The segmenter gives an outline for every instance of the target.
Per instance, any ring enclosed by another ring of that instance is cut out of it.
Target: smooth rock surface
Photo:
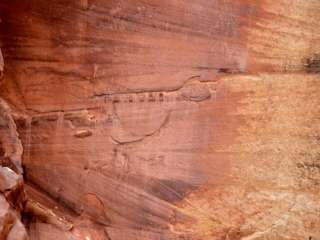
[[[37,218],[30,223],[30,239],[55,239],[172,240],[184,239],[189,240],[319,240],[320,185],[319,157],[320,67],[320,2],[316,0],[304,1],[296,0],[262,1],[240,0],[211,1],[207,0],[148,0],[116,1],[88,0],[61,0],[48,2],[44,0],[12,0],[0,2],[0,13],[3,21],[0,27],[0,39],[5,61],[4,82],[1,86],[0,95],[16,109],[21,109],[28,117],[14,123],[12,113],[0,118],[0,131],[7,133],[0,135],[4,156],[21,156],[20,139],[23,145],[23,164],[27,183],[35,189],[29,196],[50,199],[41,203],[48,212],[55,211],[70,218],[74,228],[68,232]],[[18,170],[23,168],[17,158],[13,158]]]
[[[5,167],[0,167],[0,191],[3,193],[7,191],[15,190],[15,189],[19,188],[19,185],[23,185],[20,183],[23,181],[22,176],[20,176],[10,169],[11,168]]]
[[[21,222],[22,221],[16,221],[12,228],[7,237],[7,240],[28,240],[29,238],[26,230],[24,226]]]

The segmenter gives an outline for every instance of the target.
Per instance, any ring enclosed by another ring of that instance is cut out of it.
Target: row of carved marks
[[[295,57],[297,58],[291,57],[284,57],[284,58],[281,64],[283,72],[301,72],[303,71],[307,73],[311,73],[315,74],[320,72],[320,54],[318,53],[317,53],[310,56],[307,56],[301,59],[300,57]]]
[[[319,54],[314,54],[310,57],[303,59],[304,68],[307,73],[320,73],[320,54],[318,53]]]
[[[153,103],[161,103],[172,102],[189,101],[200,102],[206,100],[215,99],[216,93],[216,82],[191,82],[184,85],[181,89],[174,91],[157,91],[126,93],[118,93],[102,94],[95,97],[104,97],[105,103],[111,102],[112,103],[132,103],[136,104],[148,102]]]

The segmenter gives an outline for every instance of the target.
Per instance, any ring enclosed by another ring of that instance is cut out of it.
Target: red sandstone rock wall
[[[74,1],[15,0],[0,2],[1,26],[1,40],[5,61],[4,83],[0,93],[12,105],[28,114],[28,118],[19,124],[20,137],[24,147],[23,163],[30,196],[51,207],[74,223],[73,231],[63,231],[49,224],[38,220],[29,226],[31,239],[111,239],[115,240],[134,239],[222,239],[320,239],[319,204],[320,169],[319,164],[319,97],[320,7],[319,1],[268,1],[232,0],[220,1],[177,1],[136,0],[128,1]]]

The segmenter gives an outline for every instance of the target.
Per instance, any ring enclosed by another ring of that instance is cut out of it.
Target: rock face
[[[22,162],[21,164],[22,158],[23,148],[20,140],[18,134],[15,122],[14,123],[13,114],[9,106],[4,100],[0,98],[0,138],[0,155],[1,165],[9,167],[21,175],[23,171],[22,166]]]
[[[0,157],[1,161],[0,172],[0,240],[28,240],[27,230],[21,222],[21,213],[24,207],[25,199],[25,194],[23,182],[21,159],[22,161],[22,146],[16,130],[16,126],[11,114],[11,110],[7,104],[0,98],[0,110],[1,108],[0,117]]]
[[[13,168],[18,174],[24,172],[27,203],[23,207],[26,213],[26,225],[31,239],[76,239],[149,240],[164,239],[213,240],[320,239],[320,189],[319,134],[320,46],[319,35],[320,1],[279,0],[273,1],[228,0],[224,1],[194,0],[181,1],[135,0],[130,1],[72,0],[47,1],[43,0],[13,0],[0,2],[1,19],[0,36],[5,62],[4,76],[0,94],[15,109],[20,110],[23,114],[0,114],[0,119],[7,119],[0,126],[4,133],[0,135],[3,151],[4,166]],[[0,187],[12,186],[11,178]],[[3,104],[3,112],[8,113],[8,104]],[[19,221],[12,230],[22,227]],[[19,160],[23,149],[23,161]]]
[[[28,240],[27,232],[24,226],[20,220],[20,211],[22,210],[24,201],[24,196],[23,181],[21,177],[8,168],[0,167],[0,204],[0,239],[17,240]]]

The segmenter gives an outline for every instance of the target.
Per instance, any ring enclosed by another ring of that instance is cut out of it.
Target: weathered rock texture
[[[8,168],[0,167],[0,180],[1,184],[0,195],[0,239],[17,240],[28,240],[27,232],[24,226],[21,222],[20,217],[20,212],[22,209],[24,198],[23,180],[20,176]]]
[[[319,140],[320,40],[320,2],[316,0],[304,1],[296,0],[262,1],[240,0],[211,1],[207,0],[147,0],[118,1],[84,0],[78,1],[13,0],[0,2],[1,25],[0,33],[5,62],[4,81],[0,94],[13,106],[28,116],[16,122],[24,150],[23,163],[28,196],[39,203],[31,205],[32,213],[38,216],[27,223],[31,239],[90,239],[135,240],[176,239],[205,240],[320,239],[320,154]]]
[[[18,135],[17,128],[13,118],[13,114],[8,104],[4,100],[0,98],[0,114],[1,112],[0,119],[0,157],[1,165],[8,166],[18,173],[20,174],[23,172],[21,160],[22,161],[23,146],[20,139]]]
[[[0,170],[0,240],[28,240],[27,232],[24,226],[21,222],[21,213],[24,207],[25,195],[23,183],[22,168],[21,162],[22,158],[22,146],[17,131],[16,126],[11,114],[11,110],[7,104],[0,98],[0,156],[1,163]],[[16,171],[15,173],[12,169]]]

